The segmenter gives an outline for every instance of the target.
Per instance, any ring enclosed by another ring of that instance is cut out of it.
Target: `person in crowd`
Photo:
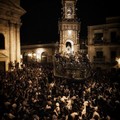
[[[102,72],[95,70],[91,71],[95,74],[89,78],[84,80],[85,81],[80,80],[75,81],[73,78],[69,79],[62,77],[54,76],[53,71],[53,64],[41,64],[36,62],[34,63],[28,63],[23,69],[19,69],[7,72],[0,71],[0,120],[57,120],[120,120],[120,115],[116,112],[120,111],[120,89],[119,79],[113,80],[114,75],[119,77],[119,72],[112,74],[111,75],[110,71]],[[101,75],[100,79],[98,75]],[[56,56],[59,57],[61,56]]]

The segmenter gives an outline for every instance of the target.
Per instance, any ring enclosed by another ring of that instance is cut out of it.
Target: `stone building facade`
[[[56,52],[58,48],[58,44],[56,43],[52,44],[44,44],[30,45],[25,45],[21,46],[21,59],[23,63],[32,62],[30,61],[35,61],[43,63],[47,63],[45,62],[49,63],[53,62],[53,57],[55,53],[55,50]]]
[[[0,70],[9,70],[10,65],[11,66],[15,67],[14,66],[17,62],[19,66],[20,60],[20,55],[21,51],[20,44],[20,30],[21,22],[20,18],[25,12],[25,10],[20,7],[20,0],[0,0]]]
[[[99,68],[108,69],[114,67],[116,64],[116,58],[120,58],[120,17],[109,17],[111,18],[106,18],[106,24],[102,24],[98,25],[88,26],[88,44],[86,49],[86,47],[83,49],[79,48],[80,51],[83,50],[87,52],[88,53],[88,57],[94,68],[101,67]],[[22,56],[22,60],[28,61],[32,60],[42,62],[53,62],[53,57],[56,51],[58,51],[60,46],[59,43],[55,43],[53,44],[49,44],[31,45],[21,46]]]
[[[97,25],[89,26],[88,27],[88,54],[91,64],[92,62],[93,67],[98,67],[105,68],[114,67],[116,64],[116,58],[119,58],[120,56],[120,17],[110,17],[106,18],[106,24]]]

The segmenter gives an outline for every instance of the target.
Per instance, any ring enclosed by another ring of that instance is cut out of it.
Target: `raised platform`
[[[82,80],[87,78],[91,76],[91,69],[89,61],[82,58],[82,59],[79,60],[81,61],[75,61],[75,59],[72,59],[72,61],[70,57],[70,61],[67,57],[67,60],[65,57],[61,57],[56,59],[54,59],[54,75],[56,76],[63,77],[68,79],[72,79],[70,78],[77,80]]]

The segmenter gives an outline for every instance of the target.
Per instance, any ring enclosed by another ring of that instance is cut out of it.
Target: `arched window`
[[[41,55],[41,62],[47,62],[47,53],[45,52],[44,51]]]
[[[66,51],[68,54],[72,54],[74,50],[73,49],[73,41],[71,40],[67,40],[66,43]]]
[[[3,34],[1,32],[0,34],[0,49],[5,49],[5,39]]]
[[[72,46],[70,42],[66,42],[66,47],[68,47],[68,45],[71,49]]]
[[[28,61],[28,56],[26,52],[24,52],[23,55],[23,63],[27,63]]]

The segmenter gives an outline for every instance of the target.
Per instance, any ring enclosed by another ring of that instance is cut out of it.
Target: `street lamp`
[[[118,62],[118,66],[117,64],[118,68],[120,68],[120,58],[116,58],[116,61]]]

